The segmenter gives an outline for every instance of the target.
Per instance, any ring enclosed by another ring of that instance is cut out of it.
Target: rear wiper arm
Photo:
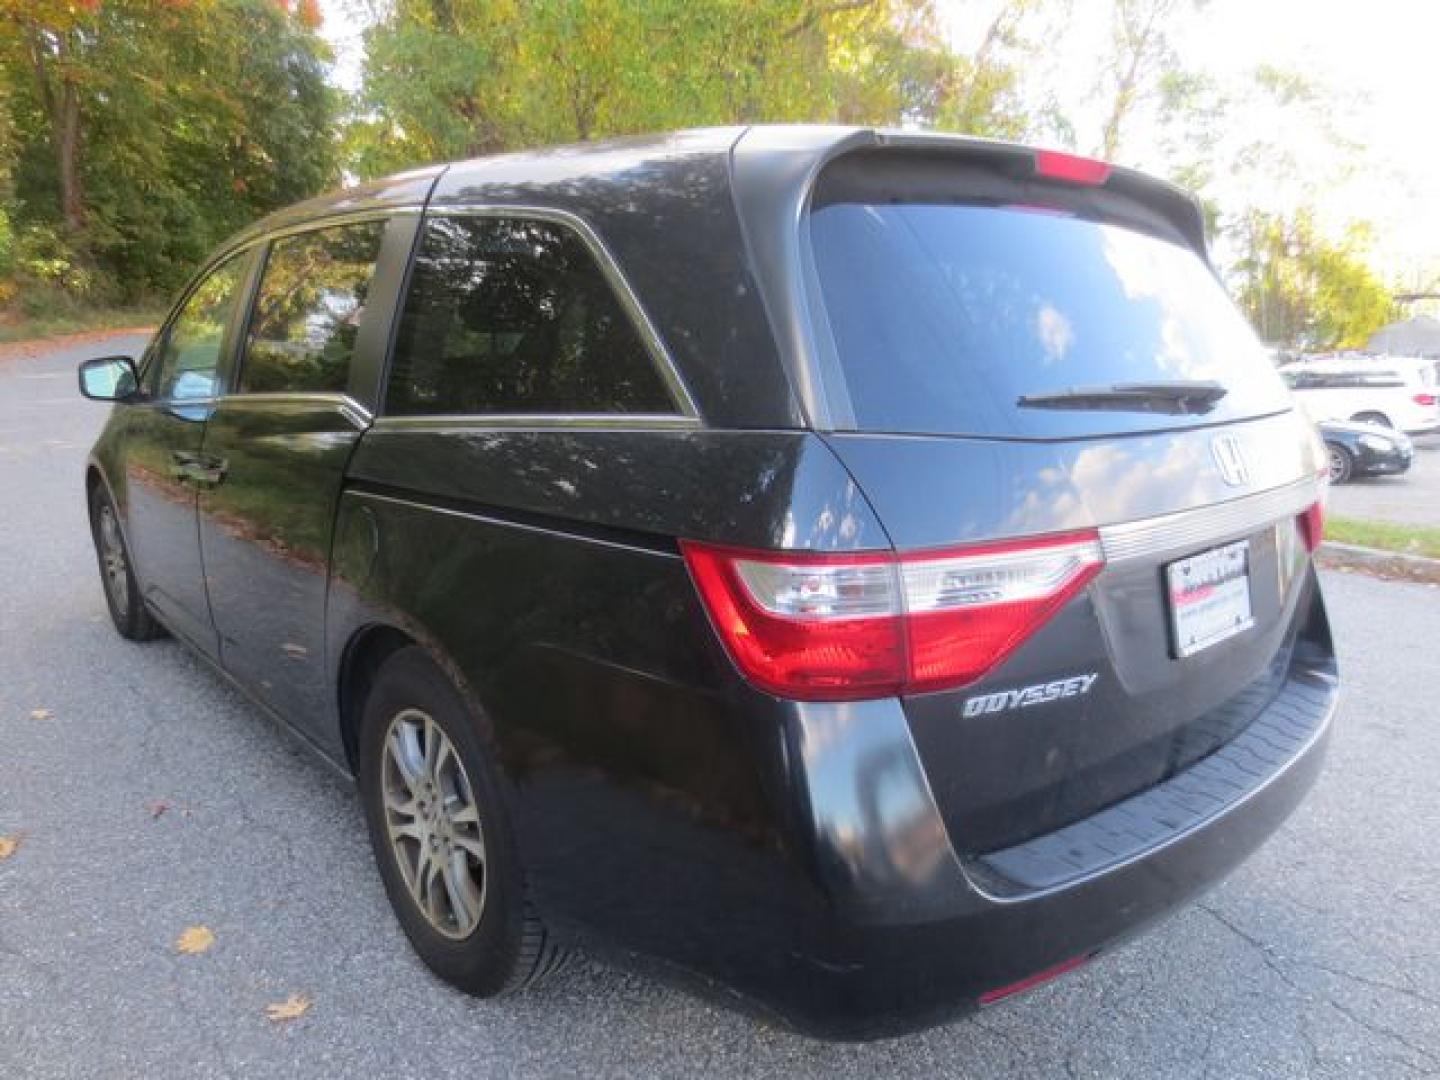
[[[1227,393],[1226,388],[1214,381],[1195,380],[1166,382],[1113,384],[1107,386],[1079,387],[1019,397],[1016,402],[1019,407],[1036,408],[1122,410],[1179,414],[1202,414],[1211,410]]]

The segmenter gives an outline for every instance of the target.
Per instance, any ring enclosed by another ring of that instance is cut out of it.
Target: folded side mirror
[[[91,359],[83,362],[79,368],[79,388],[82,395],[92,400],[109,401],[122,401],[133,397],[139,389],[139,378],[133,360],[127,356],[112,356]]]

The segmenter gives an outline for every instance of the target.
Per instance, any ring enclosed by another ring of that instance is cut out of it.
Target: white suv
[[[1279,370],[1313,421],[1348,420],[1374,423],[1416,434],[1440,428],[1440,400],[1435,361],[1391,357],[1366,360],[1325,361],[1287,364]]]

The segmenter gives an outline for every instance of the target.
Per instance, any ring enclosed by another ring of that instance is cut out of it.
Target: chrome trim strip
[[[217,406],[244,406],[252,403],[259,407],[277,404],[292,404],[337,407],[353,423],[362,428],[370,426],[374,421],[374,415],[367,407],[346,393],[328,392],[281,391],[277,392],[237,392],[212,399]]]
[[[386,415],[375,419],[374,428],[376,432],[413,430],[435,431],[505,429],[533,429],[678,430],[698,429],[703,426],[698,417],[664,414],[615,413],[611,414],[443,414],[425,415]]]
[[[698,409],[671,355],[616,260],[597,233],[580,217],[570,212],[548,207],[497,204],[471,205],[432,204],[427,211],[427,217],[452,216],[503,218],[529,218],[561,225],[576,234],[587,247],[651,355],[653,365],[679,407],[678,415],[694,420],[699,420]]]
[[[386,207],[375,207],[344,211],[338,211],[274,228],[258,233],[241,233],[234,241],[216,250],[186,285],[186,300],[193,284],[215,267],[229,258],[274,240],[336,226],[372,220],[387,220],[394,216],[419,215],[425,207],[418,204],[405,204]]]
[[[1189,550],[1197,550],[1246,535],[1287,516],[1298,515],[1316,502],[1320,494],[1316,481],[1311,478],[1303,478],[1288,485],[1221,503],[1120,524],[1100,526],[1099,533],[1107,564],[1115,564]]]

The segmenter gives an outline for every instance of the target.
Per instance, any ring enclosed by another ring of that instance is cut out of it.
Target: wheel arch
[[[336,682],[337,704],[340,734],[346,762],[353,776],[358,774],[358,753],[360,730],[367,699],[381,665],[395,652],[412,646],[421,649],[467,704],[477,726],[480,737],[488,743],[493,743],[494,734],[489,714],[484,708],[471,682],[460,668],[432,636],[414,627],[407,628],[390,622],[371,622],[353,631],[341,653]]]
[[[87,462],[85,472],[85,489],[87,504],[97,490],[103,490],[108,498],[119,508],[115,498],[115,493],[109,479],[99,461],[92,457]]]
[[[130,534],[127,507],[120,496],[100,460],[92,456],[87,462],[85,474],[85,492],[87,516],[88,521],[93,508],[93,499],[97,491],[103,492],[114,508],[119,528],[128,550],[132,550],[130,546]],[[132,573],[138,572],[132,563]]]
[[[337,702],[341,737],[346,763],[353,775],[358,773],[358,747],[361,721],[367,700],[379,668],[389,656],[402,649],[419,644],[415,637],[393,625],[378,623],[362,627],[353,633],[342,653],[337,680]]]
[[[1368,418],[1374,417],[1385,427],[1396,428],[1392,418],[1386,413],[1377,409],[1365,409],[1354,414],[1349,418],[1353,422],[1369,422]]]

